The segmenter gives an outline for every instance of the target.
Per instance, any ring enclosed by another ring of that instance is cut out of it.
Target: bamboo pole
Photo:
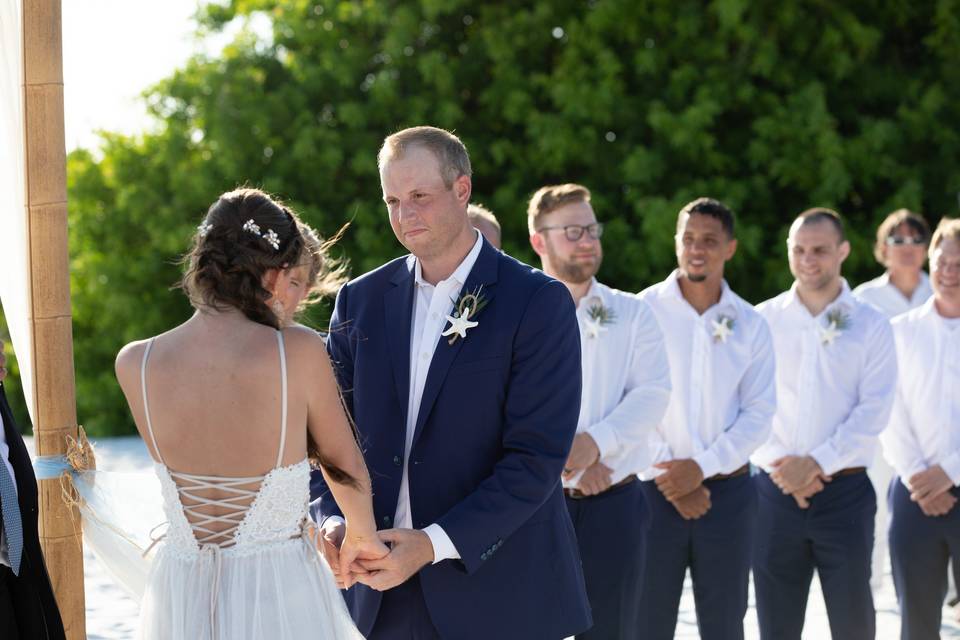
[[[28,224],[30,274],[32,289],[31,312],[34,388],[34,427],[37,455],[53,455],[66,453],[66,435],[77,435],[67,232],[66,166],[63,97],[61,10],[60,0],[23,0],[23,33],[26,207]],[[40,482],[40,539],[49,572],[69,640],[86,639],[82,550],[76,509],[64,505],[59,479]]]

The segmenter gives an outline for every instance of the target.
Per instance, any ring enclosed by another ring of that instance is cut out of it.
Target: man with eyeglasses
[[[884,455],[896,469],[899,478],[890,488],[892,519],[889,535],[893,575],[901,610],[901,637],[916,640],[936,639],[940,637],[942,606],[947,586],[947,561],[960,559],[960,510],[956,507],[960,493],[960,384],[960,220],[943,220],[934,233],[930,253],[933,298],[920,307],[897,317],[892,324],[900,370],[889,427],[881,434]]]
[[[697,198],[679,211],[675,241],[678,268],[663,281],[639,294],[650,304],[664,333],[671,371],[672,394],[668,408],[651,439],[655,449],[651,465],[641,474],[643,492],[651,513],[651,528],[648,534],[640,612],[641,637],[650,640],[673,639],[683,584],[687,569],[691,571],[699,631],[703,640],[743,640],[743,620],[747,609],[751,548],[757,499],[749,474],[748,458],[766,439],[775,409],[774,355],[768,326],[752,306],[732,291],[724,279],[724,267],[736,251],[733,213],[721,202],[708,198]]]
[[[589,189],[580,185],[568,184],[540,188],[529,201],[528,218],[531,245],[540,257],[544,272],[565,284],[576,303],[581,342],[582,388],[577,434],[562,477],[568,507],[577,537],[595,626],[577,639],[622,640],[643,638],[636,616],[641,587],[642,549],[647,517],[636,474],[650,463],[646,440],[665,412],[670,392],[669,367],[660,329],[650,308],[635,296],[605,286],[594,278],[602,261],[601,226],[591,206]]]

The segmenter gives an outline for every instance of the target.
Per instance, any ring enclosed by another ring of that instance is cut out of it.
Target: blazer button
[[[489,555],[485,552],[483,553],[482,553],[480,557],[482,561],[486,561],[488,556]]]
[[[387,515],[382,518],[382,522],[386,525],[390,527],[392,520],[391,516]]]
[[[394,456],[393,458],[393,462],[397,467],[401,466],[402,461],[400,457],[398,456]]]

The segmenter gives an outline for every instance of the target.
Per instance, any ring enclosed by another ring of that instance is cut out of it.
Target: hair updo
[[[306,248],[300,221],[294,212],[259,189],[243,188],[222,194],[210,207],[195,236],[193,247],[184,260],[187,266],[181,285],[195,308],[238,309],[250,320],[276,328],[280,328],[280,320],[267,302],[273,294],[263,286],[263,277],[269,269],[286,269],[297,265]]]

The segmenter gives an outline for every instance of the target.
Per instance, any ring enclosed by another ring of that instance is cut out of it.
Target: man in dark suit
[[[2,382],[7,373],[2,341],[0,343],[0,436],[0,474],[6,474],[0,480],[0,638],[30,640],[61,640],[65,637],[62,623],[42,556],[38,534],[38,490],[30,458],[7,401]],[[9,511],[11,505],[3,503],[3,498],[12,490],[17,495],[17,512]]]
[[[379,155],[381,184],[393,231],[411,255],[393,261],[345,285],[337,297],[328,345],[348,409],[355,420],[373,483],[375,514],[393,551],[382,560],[365,563],[361,583],[347,591],[347,602],[361,632],[370,639],[556,640],[585,630],[592,624],[575,537],[559,481],[577,427],[581,386],[579,332],[572,298],[562,284],[496,250],[468,223],[467,208],[471,193],[471,169],[466,149],[455,135],[430,127],[415,127],[387,137]],[[315,476],[313,513],[329,542],[342,536],[341,515],[321,477]]]

